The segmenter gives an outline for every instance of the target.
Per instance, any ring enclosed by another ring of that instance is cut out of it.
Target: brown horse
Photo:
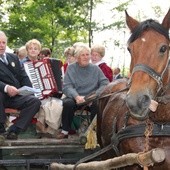
[[[131,76],[128,80],[124,79],[113,82],[108,85],[102,95],[107,97],[102,97],[99,101],[100,112],[97,121],[97,131],[98,141],[101,147],[105,147],[112,143],[114,149],[111,150],[104,155],[103,159],[109,158],[128,153],[133,153],[144,152],[157,147],[165,149],[166,159],[163,163],[156,164],[155,166],[148,165],[148,169],[159,170],[170,170],[170,80],[169,82],[170,73],[168,65],[169,61],[169,45],[170,41],[169,37],[170,21],[170,9],[165,16],[161,24],[151,19],[147,20],[143,22],[139,22],[126,13],[126,23],[131,32],[131,35],[128,41],[128,49],[131,55],[131,61],[130,68]],[[139,165],[124,167],[128,170],[139,170],[143,168]],[[155,103],[158,102],[157,110]],[[154,106],[156,110],[150,109]],[[114,93],[110,96],[107,94]]]

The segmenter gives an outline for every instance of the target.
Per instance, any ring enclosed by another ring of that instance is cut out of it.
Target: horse
[[[153,166],[148,164],[146,168],[150,170],[170,170],[170,77],[169,54],[170,46],[169,48],[170,41],[169,37],[170,21],[170,9],[169,9],[161,24],[157,20],[150,19],[140,22],[129,15],[127,11],[125,11],[126,19],[126,23],[131,33],[130,37],[127,44],[127,48],[131,56],[130,71],[130,78],[117,80],[109,84],[105,89],[101,95],[106,97],[100,97],[99,102],[99,112],[97,116],[97,137],[99,145],[103,148],[111,144],[114,147],[102,155],[102,160],[129,153],[136,153],[145,152],[154,148],[164,148],[166,157],[165,162],[156,164]],[[141,165],[136,165],[124,167],[127,170],[142,170],[142,162]]]

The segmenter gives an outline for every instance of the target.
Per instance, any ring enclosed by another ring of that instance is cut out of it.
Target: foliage
[[[88,1],[90,0],[66,0],[68,1],[62,0],[14,0],[16,1],[10,0],[1,0],[6,9],[6,13],[8,16],[8,20],[5,22],[1,22],[1,29],[4,30],[9,38],[8,41],[9,46],[13,48],[19,47],[25,44],[29,40],[33,38],[37,39],[41,42],[43,46],[49,47],[53,50],[53,54],[57,57],[61,57],[63,53],[63,49],[68,46],[69,46],[78,41],[82,41],[87,43],[89,38],[89,27],[91,30],[91,26],[95,27],[95,23],[91,24],[89,17],[90,2],[93,2],[94,7],[100,1],[98,0]]]
[[[12,48],[16,48],[21,46],[25,44],[29,39],[36,38],[41,42],[43,47],[50,47],[53,51],[54,57],[62,57],[64,49],[69,46],[78,41],[82,41],[90,44],[93,40],[93,32],[98,32],[106,30],[110,30],[117,31],[117,34],[121,35],[125,28],[124,15],[124,11],[133,0],[124,0],[114,1],[114,6],[112,9],[113,17],[113,22],[107,25],[102,23],[97,23],[92,21],[93,9],[100,3],[105,2],[105,0],[14,0],[0,0],[0,21],[1,30],[5,31],[9,37],[8,41],[8,45]],[[119,38],[112,41],[114,46],[121,49],[122,44]],[[154,9],[156,15],[159,16],[163,14],[159,6],[155,6]]]

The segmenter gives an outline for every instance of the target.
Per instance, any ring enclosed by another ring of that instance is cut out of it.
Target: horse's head
[[[128,42],[128,49],[131,55],[131,61],[130,68],[131,76],[129,82],[129,90],[127,94],[126,102],[130,112],[131,116],[132,116],[139,120],[143,120],[147,117],[150,110],[149,109],[152,99],[153,101],[162,88],[168,81],[168,76],[165,74],[168,63],[169,53],[169,45],[170,41],[169,37],[170,21],[170,9],[163,20],[162,25],[151,19],[145,21],[140,23],[126,13],[126,22],[132,34]]]

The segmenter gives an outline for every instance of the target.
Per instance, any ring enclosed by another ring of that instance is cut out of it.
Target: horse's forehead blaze
[[[155,43],[158,44],[167,44],[168,46],[169,42],[164,35],[162,35],[159,33],[153,30],[149,30],[151,31],[146,32],[148,31],[144,31],[141,36],[132,43],[132,44],[136,44],[136,47],[139,46],[141,47],[139,48],[136,48],[137,51],[139,50],[140,52],[140,48],[143,46],[141,45],[146,45],[148,48],[148,44],[151,49],[153,46],[153,50],[155,47]],[[149,48],[145,49],[148,50],[148,49]]]
[[[160,50],[163,45],[169,46],[169,41],[162,35],[155,31],[151,31],[145,32],[137,39],[133,42],[129,44],[129,46],[131,53],[131,61],[134,61],[130,63],[132,68],[135,64],[142,63],[152,66],[152,64],[154,69],[158,68],[158,70],[161,71],[159,68],[160,66],[160,68],[165,66],[168,58],[168,54],[169,48],[165,53],[161,53]],[[160,63],[155,63],[158,62]],[[155,64],[157,65],[154,65]]]
[[[146,42],[146,39],[145,38],[141,38],[141,41]]]

